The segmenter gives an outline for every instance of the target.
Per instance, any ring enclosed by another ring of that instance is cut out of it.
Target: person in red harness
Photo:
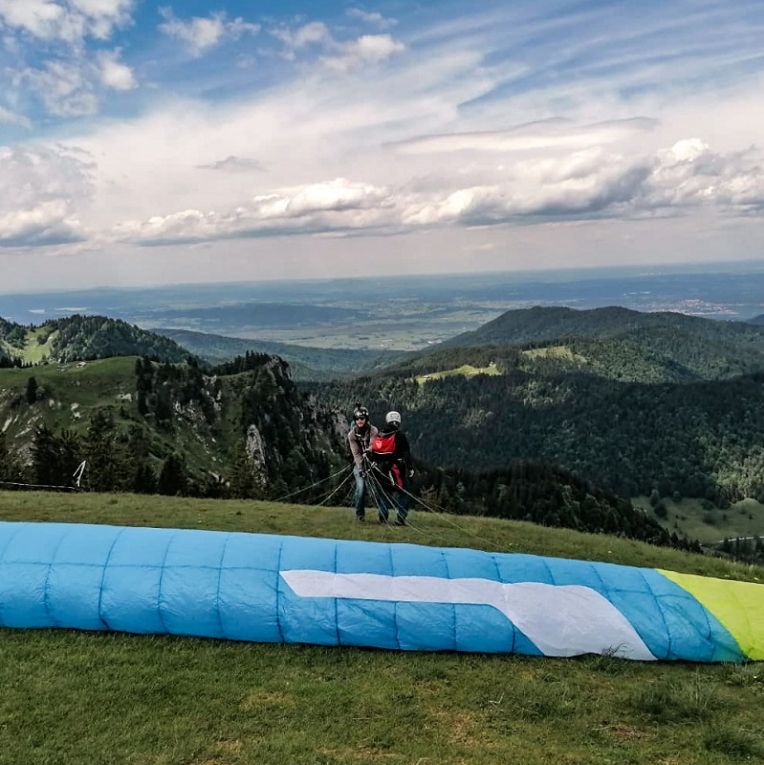
[[[386,414],[385,425],[371,441],[368,454],[374,479],[378,481],[379,489],[377,496],[380,523],[387,523],[391,506],[395,505],[396,515],[395,525],[404,527],[409,510],[408,482],[415,475],[407,436],[401,430],[401,414],[396,411],[391,411]]]

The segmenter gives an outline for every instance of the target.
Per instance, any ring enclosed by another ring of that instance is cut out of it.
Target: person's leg
[[[360,468],[355,464],[353,471],[355,482],[354,504],[355,510],[355,516],[357,520],[364,520],[365,516],[366,490],[365,479]]]
[[[404,478],[403,486],[402,488],[406,491],[396,491],[394,498],[397,514],[396,523],[399,525],[405,525],[410,506],[410,498],[406,492],[408,492],[408,480]]]
[[[391,504],[388,500],[389,494],[389,490],[384,486],[384,482],[380,479],[375,492],[378,506],[379,520],[380,523],[387,523]]]

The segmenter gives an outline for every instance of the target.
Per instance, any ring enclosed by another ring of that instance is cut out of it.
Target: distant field
[[[0,765],[59,765],[370,765],[493,765],[500,763],[583,765],[722,765],[760,761],[764,754],[761,720],[764,686],[761,666],[696,666],[684,664],[640,664],[602,657],[562,660],[509,656],[403,653],[362,649],[248,644],[199,639],[66,632],[0,630]],[[350,511],[252,502],[110,495],[0,494],[0,519],[59,520],[225,529],[464,546],[589,558],[748,579],[764,579],[764,570],[620,539],[498,520],[414,514],[415,528],[354,527]]]
[[[710,510],[705,508],[700,499],[684,498],[678,504],[667,498],[663,500],[669,514],[666,519],[655,516],[657,520],[669,530],[674,530],[707,544],[719,542],[725,538],[759,536],[764,537],[764,505],[752,499],[746,499],[736,503],[724,510],[714,507]],[[642,496],[633,499],[634,503],[654,514],[647,497]]]
[[[563,345],[557,345],[523,351],[523,355],[531,359],[542,358],[553,358],[582,363],[587,363],[587,359],[583,356],[573,352],[570,347]]]
[[[471,377],[479,375],[487,375],[494,376],[501,375],[501,372],[495,364],[492,363],[484,367],[477,367],[466,364],[454,369],[434,372],[415,376],[417,384],[421,384],[435,380],[456,376]]]

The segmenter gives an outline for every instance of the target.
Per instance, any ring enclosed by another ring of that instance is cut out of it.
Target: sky
[[[254,0],[159,2],[144,0],[0,0],[0,291],[360,275],[544,269],[764,259],[764,1],[581,2],[550,1],[325,2]]]

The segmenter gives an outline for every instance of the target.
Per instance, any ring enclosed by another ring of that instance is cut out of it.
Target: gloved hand
[[[409,470],[408,474],[408,478],[413,478],[414,474],[415,476],[415,471],[413,468]]]
[[[366,471],[363,469],[362,469],[358,471],[358,473],[359,477],[364,478],[366,477]]]

